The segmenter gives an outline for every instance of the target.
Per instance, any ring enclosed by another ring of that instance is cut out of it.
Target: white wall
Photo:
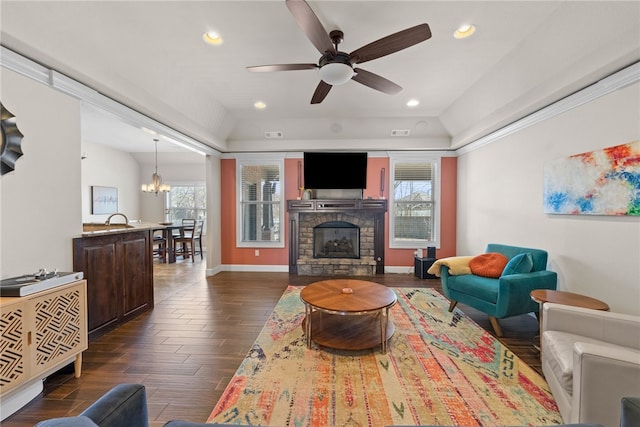
[[[104,222],[109,215],[91,215],[91,186],[114,187],[118,189],[118,212],[123,213],[131,220],[140,219],[140,195],[139,166],[136,160],[128,153],[112,149],[100,144],[82,142],[82,153],[87,156],[82,162],[82,181],[81,185],[82,203],[82,222]],[[122,218],[114,218],[114,222],[122,222]]]
[[[171,184],[181,184],[206,183],[206,173],[205,156],[195,158],[201,161],[197,163],[171,163],[171,157],[176,156],[181,157],[182,153],[159,153],[158,158],[158,172],[162,177],[164,183]],[[143,221],[152,222],[160,222],[165,221],[166,195],[160,192],[157,196],[153,193],[140,193],[140,216]],[[152,174],[155,172],[155,163],[145,163],[140,166],[139,177],[142,183],[151,183]],[[148,156],[144,156],[144,160],[152,160],[153,153]],[[138,158],[143,158],[139,153]]]
[[[483,252],[487,243],[492,242],[546,249],[549,253],[550,269],[559,272],[559,289],[588,295],[606,301],[613,311],[640,315],[640,217],[588,216],[549,215],[543,213],[543,170],[545,162],[571,155],[634,141],[640,139],[640,85],[636,84],[586,104],[460,156],[458,160],[458,210],[457,251],[458,255],[471,255]]]
[[[211,156],[207,156],[206,161],[207,181],[206,179],[207,191],[207,235],[203,237],[205,241],[207,260],[207,275],[214,275],[221,271],[221,246],[220,242],[221,226],[221,185],[220,158]]]
[[[197,182],[204,183],[206,180],[206,156],[197,157],[200,161],[197,163],[171,163],[171,157],[180,153],[163,153],[162,158],[168,159],[163,161],[159,159],[158,171],[166,182],[179,184],[180,183],[193,183]],[[150,182],[151,175],[153,172],[153,164],[146,171],[144,182]]]
[[[51,270],[72,271],[72,237],[80,235],[82,231],[81,183],[80,101],[6,69],[1,69],[0,87],[2,104],[16,116],[16,123],[24,137],[22,141],[23,156],[18,159],[15,170],[0,177],[0,270],[3,278],[34,272],[42,267]]]

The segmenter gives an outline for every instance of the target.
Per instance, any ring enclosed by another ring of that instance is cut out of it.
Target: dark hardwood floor
[[[151,427],[160,426],[170,419],[184,419],[201,422],[205,421],[261,329],[267,318],[287,285],[305,285],[323,278],[291,276],[285,273],[224,272],[209,278],[205,277],[205,262],[198,260],[194,263],[180,260],[175,264],[154,264],[155,309],[92,341],[84,355],[81,378],[74,378],[72,369],[66,368],[46,379],[44,392],[32,402],[1,423],[6,427],[32,426],[43,419],[76,415],[116,384],[124,382],[144,383],[147,391]],[[523,315],[501,321],[504,336],[501,340],[526,363],[540,372],[539,356],[531,343],[538,330],[538,323],[534,317]],[[421,280],[409,274],[387,274],[368,279],[393,287],[432,287],[441,290],[440,280]],[[493,333],[487,316],[460,304],[460,308],[484,328]]]

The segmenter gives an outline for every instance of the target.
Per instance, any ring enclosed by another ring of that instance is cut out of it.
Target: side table
[[[600,300],[583,295],[570,292],[544,289],[538,289],[530,292],[531,299],[540,304],[539,315],[539,325],[540,334],[542,333],[543,315],[543,307],[544,303],[549,302],[585,308],[606,311],[610,310],[609,305]]]
[[[427,272],[427,271],[433,264],[436,260],[436,258],[424,258],[414,257],[414,272],[415,276],[421,279],[435,279],[438,277]]]

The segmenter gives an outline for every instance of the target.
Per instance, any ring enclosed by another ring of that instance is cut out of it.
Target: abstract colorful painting
[[[557,159],[546,164],[544,172],[544,212],[552,214],[603,215],[627,215],[640,216],[640,140],[599,150],[573,155],[567,158]]]

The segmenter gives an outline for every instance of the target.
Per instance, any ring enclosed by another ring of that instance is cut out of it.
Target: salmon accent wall
[[[243,247],[241,248],[236,246],[236,217],[237,207],[236,178],[236,163],[235,159],[222,159],[221,164],[221,260],[222,265],[253,265],[288,266],[288,252],[287,248],[263,248]],[[287,173],[287,162],[285,162],[285,176]],[[259,256],[254,255],[257,248],[259,251]],[[287,194],[287,184],[285,181],[285,194]],[[285,242],[288,237],[285,232]]]
[[[441,206],[440,215],[441,213],[440,232],[441,236],[440,243],[440,247],[436,254],[438,259],[457,255],[457,249],[456,245],[457,239],[457,157],[443,157],[441,160]]]
[[[440,228],[440,246],[436,251],[436,258],[444,258],[456,255],[456,209],[457,197],[456,193],[457,183],[457,157],[441,157],[441,163]],[[385,218],[386,221],[385,226],[386,230],[385,241],[385,266],[406,266],[410,268],[414,266],[415,248],[409,249],[401,249],[389,248],[389,223],[387,214]]]
[[[231,264],[234,258],[233,253],[235,249],[235,221],[236,209],[235,205],[236,197],[236,163],[234,159],[222,159],[220,163],[221,182],[220,203],[221,230],[220,234],[221,238],[221,261],[222,265]]]
[[[288,266],[289,219],[285,210],[284,236],[285,248],[236,248],[236,159],[222,159],[221,164],[221,239],[222,256],[221,260],[223,265],[255,265]],[[441,162],[441,198],[440,247],[437,251],[437,258],[456,256],[456,219],[457,157],[442,157]],[[364,198],[389,198],[389,157],[369,157],[367,167],[367,187],[364,191]],[[299,184],[303,183],[302,172],[303,159],[285,159],[284,200],[292,200],[300,197]],[[385,216],[385,266],[402,266],[413,267],[414,249],[389,249],[389,216],[388,212]],[[381,172],[384,168],[384,191],[381,193]],[[255,249],[259,249],[260,255],[255,257]]]

